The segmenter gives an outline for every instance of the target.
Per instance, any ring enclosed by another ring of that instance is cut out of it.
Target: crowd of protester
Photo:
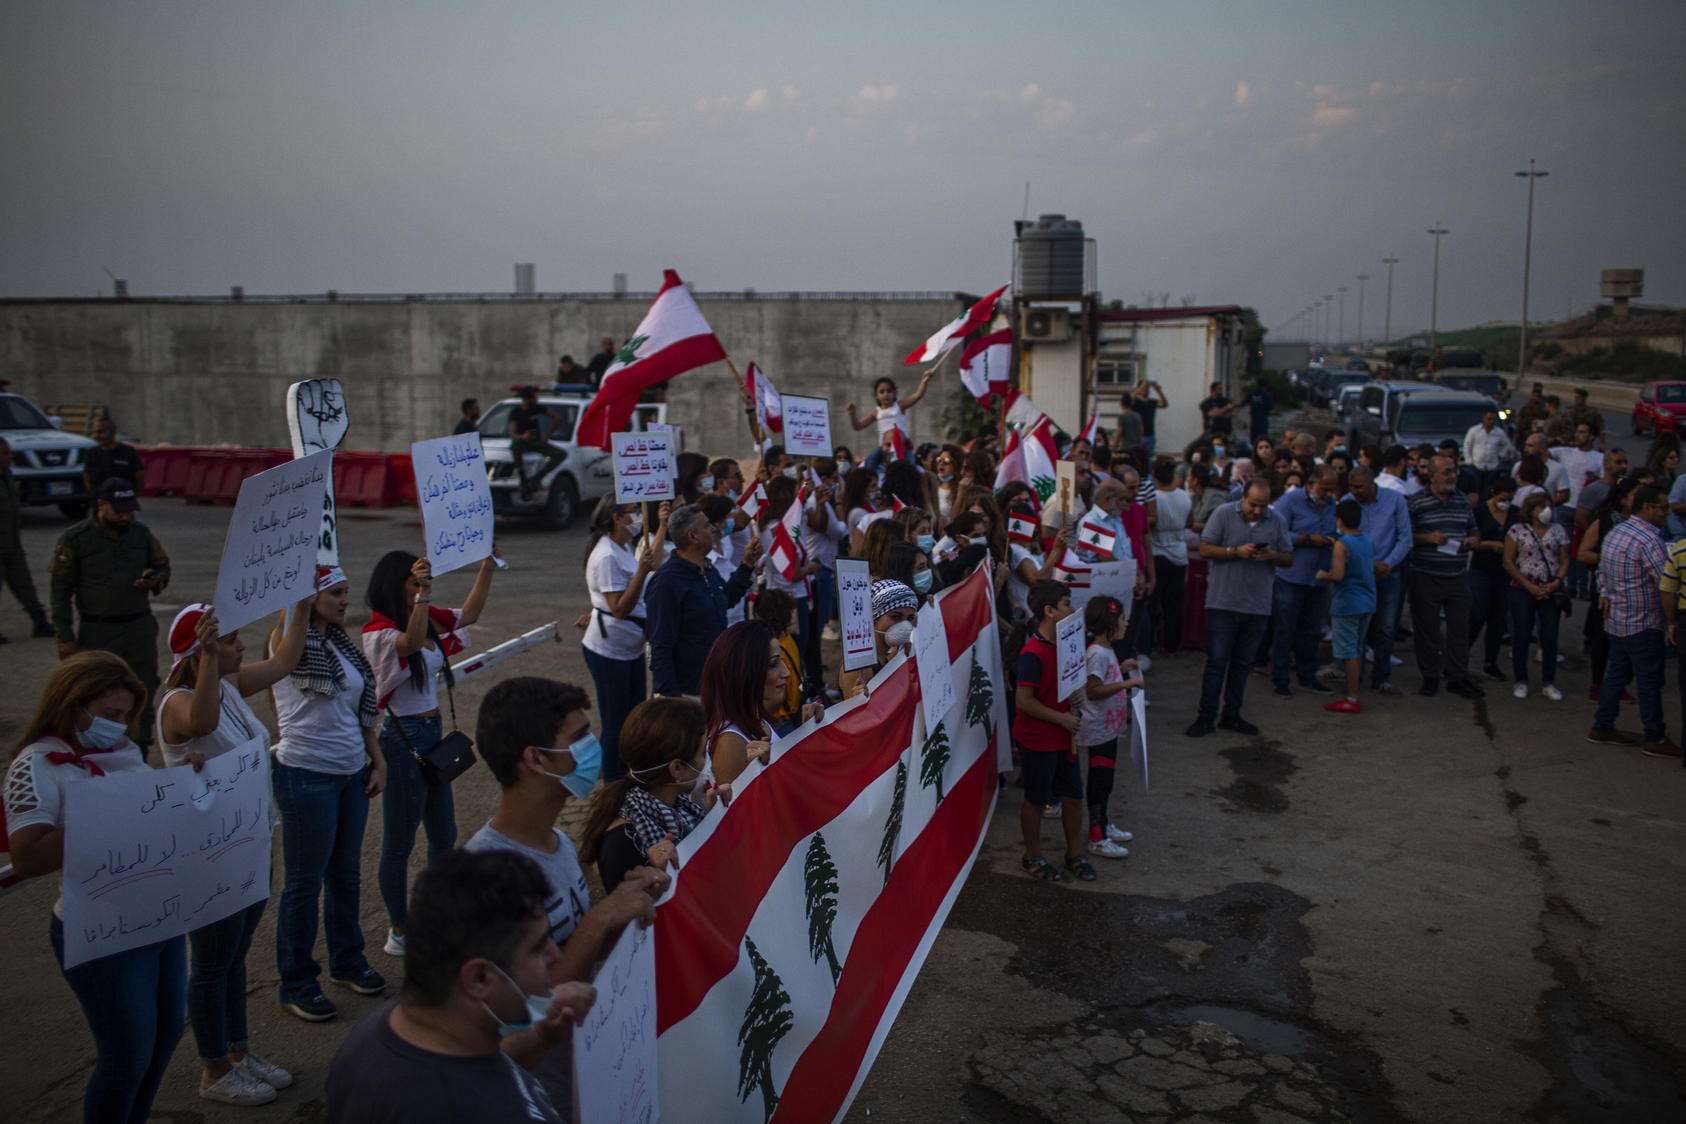
[[[13,864],[21,875],[50,874],[63,864],[64,788],[72,780],[145,767],[144,734],[154,734],[166,763],[195,766],[256,738],[268,749],[282,836],[282,889],[275,906],[280,1005],[311,1023],[336,1017],[313,952],[324,928],[328,983],[368,996],[386,993],[359,926],[362,844],[371,800],[381,798],[382,843],[375,881],[388,918],[384,952],[404,965],[402,992],[347,1037],[328,1076],[328,1119],[383,1120],[471,1113],[557,1120],[572,1100],[564,1041],[593,1001],[591,974],[625,925],[650,921],[684,838],[784,736],[855,695],[911,641],[919,608],[982,568],[994,586],[1017,765],[1024,872],[1043,881],[1098,878],[1090,857],[1124,859],[1134,835],[1114,822],[1114,777],[1131,730],[1131,701],[1155,663],[1205,648],[1197,716],[1186,733],[1259,732],[1242,710],[1251,677],[1268,678],[1276,696],[1327,695],[1330,712],[1362,714],[1361,691],[1394,696],[1395,647],[1411,638],[1420,695],[1483,696],[1482,678],[1559,704],[1562,622],[1580,598],[1595,711],[1588,739],[1678,758],[1662,717],[1662,664],[1675,636],[1686,548],[1686,487],[1675,484],[1679,441],[1660,439],[1638,469],[1587,420],[1568,432],[1534,417],[1517,443],[1488,421],[1438,448],[1350,448],[1342,432],[1268,431],[1269,397],[1250,396],[1251,440],[1234,433],[1235,406],[1217,387],[1199,407],[1205,432],[1179,452],[1157,449],[1155,412],[1170,405],[1156,383],[1141,384],[1113,432],[1059,442],[1075,488],[1064,507],[1021,480],[1000,480],[1001,429],[990,421],[959,443],[912,444],[907,417],[927,387],[904,396],[881,378],[870,411],[849,410],[855,430],[877,427],[871,450],[798,460],[762,430],[746,393],[750,457],[680,455],[675,499],[656,508],[604,499],[593,512],[582,575],[591,608],[576,621],[591,688],[537,677],[508,677],[485,695],[473,725],[474,747],[500,788],[494,814],[458,850],[452,789],[429,762],[457,733],[452,664],[490,597],[495,565],[487,559],[462,606],[436,609],[427,560],[393,550],[368,575],[360,635],[347,631],[352,580],[336,568],[267,635],[264,659],[248,663],[239,633],[221,634],[211,605],[184,608],[166,638],[174,662],[158,694],[111,651],[71,649],[49,678],[5,780]],[[200,1095],[237,1106],[272,1102],[293,1076],[249,1048],[245,965],[263,902],[190,934],[64,970],[98,1047],[85,1101],[88,1120],[144,1120],[186,1020],[201,1058]],[[852,673],[828,672],[821,640],[835,638],[835,567],[842,556],[868,563],[876,662]],[[1060,698],[1054,641],[1085,565],[1133,560],[1134,587],[1087,598],[1083,686]],[[114,537],[131,533],[124,494],[103,490],[94,529]],[[279,717],[275,744],[244,699],[268,689]],[[570,800],[588,803],[579,848],[557,826]],[[427,871],[410,887],[407,873],[418,829],[427,835]],[[1616,730],[1620,704],[1638,701],[1642,739]],[[1059,820],[1063,861],[1042,855],[1046,819]],[[798,559],[775,562],[797,504]],[[56,906],[48,936],[62,963],[62,909]],[[593,904],[587,866],[605,890]]]

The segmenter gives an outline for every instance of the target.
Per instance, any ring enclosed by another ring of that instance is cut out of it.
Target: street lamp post
[[[1396,257],[1388,256],[1382,260],[1387,267],[1387,277],[1384,322],[1384,342],[1391,342],[1391,300],[1393,268],[1401,260]]]
[[[1344,297],[1347,287],[1338,285],[1339,301],[1339,315],[1336,339],[1337,348],[1344,346]]]
[[[1359,282],[1356,336],[1356,341],[1361,349],[1363,348],[1364,287],[1369,275],[1357,275],[1355,279]]]
[[[1535,180],[1547,176],[1548,172],[1535,170],[1535,161],[1531,157],[1528,170],[1515,172],[1516,176],[1528,179],[1527,215],[1525,229],[1525,250],[1518,369],[1518,387],[1526,374],[1527,357],[1529,281],[1531,260],[1531,230]]]
[[[1323,335],[1326,349],[1329,345],[1331,322],[1335,298],[1333,294],[1326,294],[1324,298],[1324,312]]]
[[[1436,225],[1426,232],[1434,237],[1433,277],[1431,289],[1431,328],[1430,355],[1432,364],[1437,348],[1437,301],[1439,244],[1441,236],[1449,233],[1449,229],[1441,227],[1438,219]]]

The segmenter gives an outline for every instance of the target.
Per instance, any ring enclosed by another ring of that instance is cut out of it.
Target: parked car
[[[1471,427],[1480,423],[1484,415],[1494,407],[1490,398],[1475,392],[1426,387],[1420,391],[1397,396],[1392,414],[1378,430],[1376,443],[1385,448],[1393,444],[1415,446],[1423,444],[1436,445],[1443,439],[1451,438],[1461,443]]]
[[[1633,433],[1637,435],[1645,432],[1686,434],[1686,381],[1647,382],[1641,389],[1633,407],[1632,422]]]
[[[1365,384],[1356,382],[1349,382],[1340,386],[1335,398],[1332,412],[1350,425],[1353,420],[1353,416],[1359,396]]]
[[[1352,409],[1351,438],[1355,445],[1382,444],[1381,431],[1391,425],[1390,419],[1396,414],[1400,400],[1407,395],[1438,390],[1433,385],[1412,380],[1375,380],[1361,385],[1357,402]]]
[[[1462,368],[1435,369],[1432,378],[1433,383],[1450,389],[1468,390],[1487,395],[1503,407],[1507,407],[1511,394],[1507,378],[1501,374],[1482,369]],[[1508,407],[1501,414],[1501,421],[1508,413]]]
[[[1371,376],[1368,372],[1333,369],[1329,368],[1314,368],[1314,377],[1309,395],[1314,405],[1332,408],[1341,387],[1351,383],[1363,383],[1371,380]]]
[[[61,432],[59,419],[49,417],[22,395],[0,392],[0,437],[4,437],[14,453],[12,475],[18,484],[22,503],[27,506],[56,505],[67,518],[80,519],[86,514],[91,499],[83,479],[83,461],[89,450],[97,447],[96,442],[83,436]]]
[[[583,502],[593,504],[613,487],[612,455],[596,448],[578,446],[573,440],[575,424],[593,395],[589,387],[557,385],[539,395],[538,402],[561,416],[547,440],[565,453],[563,461],[538,480],[531,496],[523,498],[509,437],[509,415],[520,403],[520,397],[505,398],[492,406],[483,414],[479,429],[496,514],[537,516],[548,529],[565,530],[577,515]],[[666,404],[642,404],[635,409],[633,428],[642,429],[652,423],[666,423]],[[541,455],[529,452],[525,459],[529,471],[537,471],[545,461]]]
[[[1370,362],[1361,358],[1350,358],[1346,364],[1346,369],[1350,371],[1356,371],[1371,372],[1372,368]]]

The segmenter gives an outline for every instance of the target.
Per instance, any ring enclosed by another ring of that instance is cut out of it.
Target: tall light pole
[[[1359,283],[1356,335],[1356,340],[1360,348],[1363,348],[1364,289],[1365,283],[1369,279],[1368,275],[1357,275],[1356,279]]]
[[[1431,363],[1437,348],[1437,300],[1439,244],[1441,236],[1449,233],[1449,229],[1441,227],[1438,219],[1435,227],[1429,228],[1427,233],[1434,237],[1433,279],[1431,290],[1431,332],[1430,349]]]
[[[1344,346],[1344,295],[1347,290],[1346,286],[1338,286],[1339,298],[1339,315],[1336,339],[1337,347]]]
[[[1531,157],[1528,170],[1515,172],[1515,176],[1528,178],[1527,218],[1525,228],[1525,250],[1522,301],[1522,308],[1518,368],[1518,387],[1526,374],[1527,357],[1529,284],[1531,257],[1531,230],[1535,180],[1547,176],[1548,172],[1535,170],[1535,162]]]
[[[1387,277],[1384,319],[1384,343],[1391,342],[1391,297],[1393,273],[1393,268],[1401,259],[1391,256],[1384,257],[1383,261],[1387,268]]]
[[[1331,294],[1326,294],[1324,298],[1324,315],[1323,334],[1326,348],[1331,337],[1330,331],[1335,297]]]

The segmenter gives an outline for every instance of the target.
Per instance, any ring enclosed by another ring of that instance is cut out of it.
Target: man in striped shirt
[[[1444,670],[1448,691],[1470,699],[1483,697],[1484,691],[1469,675],[1468,662],[1471,597],[1467,574],[1471,550],[1479,540],[1471,501],[1457,489],[1457,468],[1454,458],[1438,454],[1431,461],[1430,487],[1410,497],[1408,503],[1414,546],[1410,556],[1410,597],[1417,663],[1423,682],[1417,693],[1427,698],[1436,694]],[[1442,647],[1440,611],[1445,610],[1445,643]]]
[[[1661,583],[1667,557],[1660,533],[1668,514],[1666,493],[1652,484],[1635,490],[1630,518],[1615,526],[1600,546],[1599,579],[1605,631],[1610,641],[1610,658],[1588,742],[1631,746],[1635,739],[1614,729],[1622,692],[1633,679],[1644,733],[1642,752],[1649,756],[1679,758],[1682,750],[1667,737],[1660,695],[1664,660],[1665,611]]]

